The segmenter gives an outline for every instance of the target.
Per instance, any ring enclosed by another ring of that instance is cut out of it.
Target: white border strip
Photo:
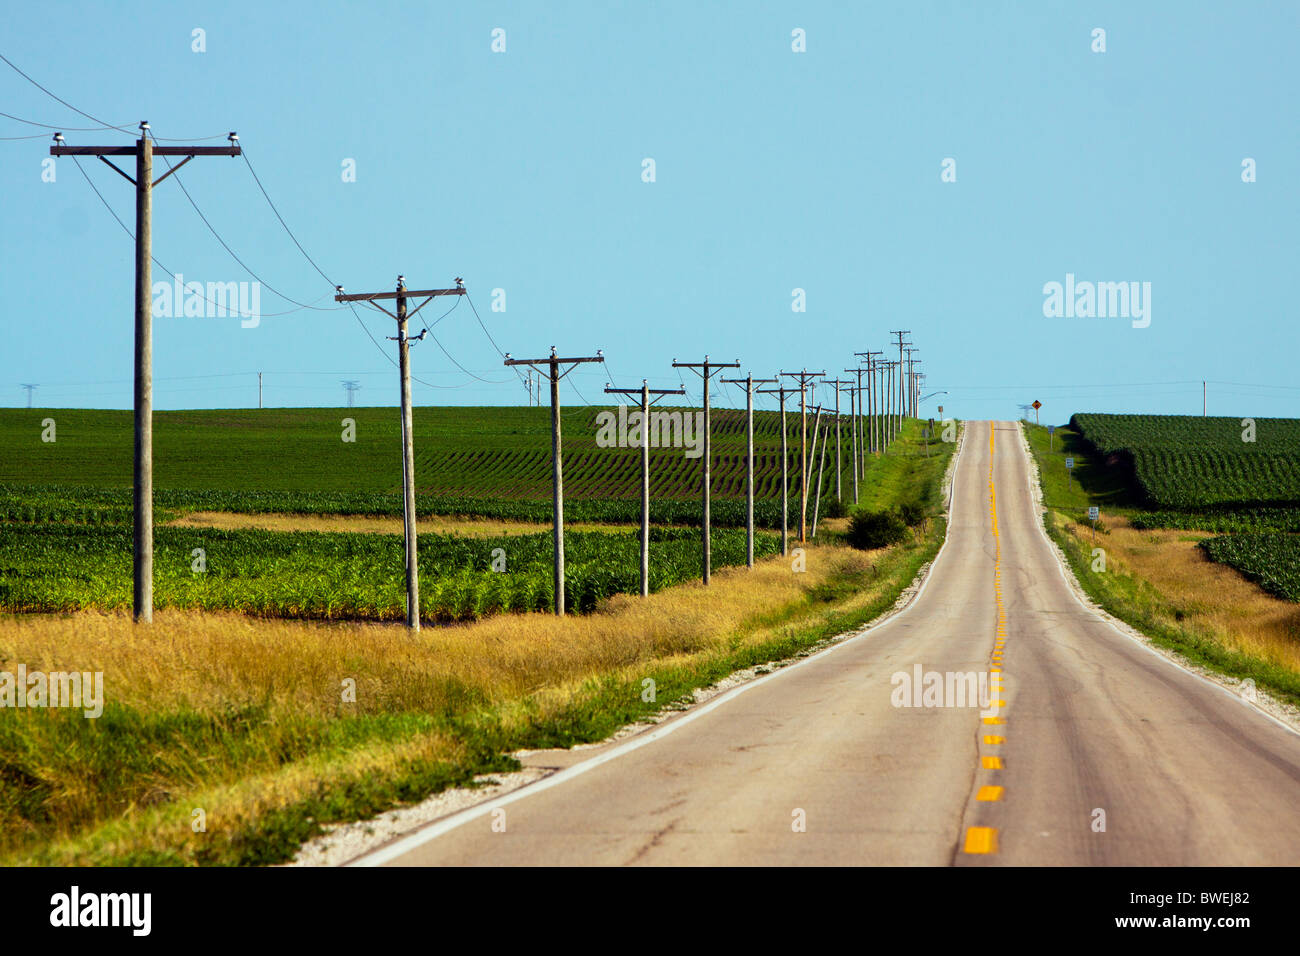
[[[563,784],[593,769],[661,739],[700,718],[745,692],[799,668],[867,636],[882,626],[896,620],[917,605],[935,573],[949,542],[960,461],[965,446],[966,430],[964,423],[958,449],[955,455],[944,540],[920,586],[905,608],[868,626],[856,634],[792,664],[788,664],[773,672],[734,687],[706,704],[666,723],[660,728],[635,736],[603,753],[493,800],[489,800],[446,817],[378,849],[362,855],[343,865],[349,867],[375,867],[384,865],[409,853],[418,847],[510,803]]]

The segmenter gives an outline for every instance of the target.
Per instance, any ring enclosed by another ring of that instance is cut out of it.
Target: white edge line
[[[877,629],[895,621],[915,607],[932,579],[951,537],[952,517],[957,496],[955,490],[967,433],[964,422],[952,476],[944,540],[919,588],[903,609],[824,649],[770,673],[734,687],[706,704],[666,723],[662,727],[636,736],[603,753],[518,789],[495,800],[489,800],[455,813],[344,864],[345,867],[378,867],[405,855],[420,846],[508,804],[565,783],[584,773],[665,737],[728,702],[740,694],[806,665],[872,634]]]
[[[1047,507],[1044,502],[1042,511],[1037,512],[1035,526],[1053,555],[1053,561],[1074,601],[1088,613],[1111,629],[1128,643],[1139,648],[1187,675],[1223,693],[1231,699],[1293,734],[1300,736],[1300,731],[1290,723],[1275,716],[1256,703],[1249,701],[1222,684],[1199,673],[1183,662],[1177,652],[1163,653],[1124,630],[1116,623],[1117,619],[1101,606],[1091,607],[1078,595],[1083,588],[1076,578],[1072,587],[1070,577],[1074,574],[1062,563],[1063,553],[1047,535],[1045,527],[1045,518]],[[1024,430],[1017,423],[1022,441],[1021,450],[1029,442]],[[1028,480],[1034,481],[1031,472]],[[1140,633],[1140,628],[1132,628]],[[1031,488],[1031,507],[1033,501]],[[1026,457],[1032,454],[1032,448]]]

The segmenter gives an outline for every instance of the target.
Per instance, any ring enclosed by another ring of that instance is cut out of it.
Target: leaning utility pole
[[[136,190],[135,272],[134,464],[133,473],[133,617],[138,622],[151,623],[153,604],[152,355],[152,291],[151,276],[152,188],[196,156],[241,156],[237,133],[228,134],[229,146],[154,146],[147,122],[140,122],[141,135],[134,146],[64,146],[62,133],[56,133],[50,156],[95,156],[134,185]],[[154,180],[152,163],[154,156],[185,156],[182,161]],[[109,160],[108,156],[135,156],[135,177],[131,176]]]
[[[641,532],[640,537],[641,593],[643,597],[649,595],[649,536],[650,516],[649,493],[649,454],[651,430],[650,410],[650,395],[662,396],[671,394],[685,395],[684,386],[677,389],[648,389],[647,379],[643,379],[643,384],[640,389],[615,388],[607,385],[604,391],[608,394],[640,394],[641,424],[641,470],[642,474],[641,491]]]
[[[27,408],[31,410],[34,390],[40,385],[38,384],[31,384],[25,383],[19,386],[27,390]]]
[[[413,441],[409,347],[412,341],[422,341],[427,332],[427,327],[418,336],[408,337],[408,320],[436,297],[467,294],[459,279],[455,288],[420,290],[406,290],[404,276],[398,275],[395,292],[351,294],[343,294],[343,286],[336,286],[335,302],[363,301],[397,321],[398,336],[388,339],[397,341],[399,354],[401,425],[403,457],[403,499],[407,604],[406,625],[412,631],[420,630]],[[386,299],[395,299],[395,312],[391,312],[377,302]],[[420,298],[424,300],[408,313],[407,298]],[[349,404],[354,389],[349,389]]]
[[[788,431],[786,417],[786,398],[789,391],[783,383],[774,389],[758,390],[764,394],[774,394],[779,395],[781,420],[782,504],[782,523],[781,534],[782,556],[787,555],[788,551]],[[783,373],[779,371],[777,382]]]
[[[718,370],[724,368],[740,368],[739,361],[728,363],[712,363],[707,354],[701,363],[679,363],[674,359],[672,366],[676,368],[690,368],[703,379],[704,442],[703,447],[702,496],[702,582],[707,585],[711,582],[711,543],[710,520],[711,463],[710,384],[711,377]]]
[[[829,437],[829,425],[824,431],[822,443],[822,452],[818,472],[818,476],[817,485],[819,490],[815,505],[811,532],[814,542],[818,523],[820,498],[820,489],[825,462],[826,448]]]
[[[514,359],[506,352],[504,364],[508,366],[527,365],[542,373],[540,366],[546,366],[549,379],[552,416],[553,480],[554,609],[557,616],[563,616],[565,612],[565,594],[562,455],[559,383],[578,364],[595,362],[603,364],[604,358],[600,351],[593,357],[579,357],[565,358],[557,357],[555,347],[552,345],[550,357],[537,359]],[[571,366],[562,373],[559,367],[563,365]]]
[[[719,379],[723,383],[745,385],[746,396],[747,478],[747,567],[752,568],[754,564],[754,443],[753,406],[754,384],[777,383],[780,379],[754,379],[751,372],[743,379]]]
[[[817,457],[818,438],[822,412],[822,405],[817,405],[815,413],[811,454],[806,477],[811,479],[812,463]],[[803,497],[803,513],[801,517],[801,527],[805,524],[808,496],[806,492]],[[818,483],[813,489],[813,496],[817,501],[820,497],[820,483],[821,477],[819,473]]]
[[[807,439],[807,391],[810,385],[816,378],[825,376],[825,371],[811,373],[805,370],[780,374],[799,379],[801,427],[801,506],[799,539],[802,544],[806,541],[806,518],[809,469]]]
[[[824,383],[835,387],[835,428],[836,462],[835,491],[836,499],[842,503],[841,477],[842,473],[841,438],[841,420],[840,395],[842,386],[853,384],[848,380],[833,379]]]

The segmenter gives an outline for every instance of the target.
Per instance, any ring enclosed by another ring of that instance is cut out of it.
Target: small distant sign
[[[1090,520],[1095,521],[1099,518],[1099,506],[1090,506],[1088,510],[1088,516]]]
[[[1042,407],[1042,403],[1036,399],[1032,404],[1032,407],[1037,411]]]
[[[1055,427],[1054,425],[1050,425],[1046,427],[1049,432],[1049,436],[1054,434]]]
[[[941,416],[943,413],[943,406],[939,404],[938,408],[938,412]]]
[[[1074,457],[1067,457],[1065,462],[1066,468],[1072,470],[1074,467]]]

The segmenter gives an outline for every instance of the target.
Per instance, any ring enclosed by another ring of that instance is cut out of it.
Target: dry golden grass
[[[1108,571],[1124,571],[1148,583],[1159,593],[1168,609],[1163,615],[1169,620],[1212,634],[1226,647],[1251,654],[1295,672],[1300,672],[1300,606],[1269,594],[1234,569],[1210,560],[1196,544],[1207,533],[1176,530],[1139,530],[1121,516],[1107,518],[1108,534],[1097,536],[1096,546],[1105,548]],[[1070,534],[1090,549],[1093,545],[1090,531],[1075,523],[1064,523]]]
[[[896,548],[870,554],[840,547],[809,547],[806,573],[793,574],[788,559],[769,558],[750,571],[740,567],[716,571],[710,588],[691,583],[643,598],[618,595],[595,614],[560,619],[540,613],[494,617],[469,625],[425,629],[413,637],[398,625],[298,622],[181,611],[157,611],[152,625],[135,625],[126,612],[0,617],[0,668],[104,671],[106,702],[132,708],[135,722],[197,711],[226,722],[245,707],[263,714],[252,731],[222,730],[217,737],[159,743],[130,789],[106,801],[75,753],[64,752],[44,762],[42,776],[58,784],[58,796],[47,805],[61,823],[54,832],[39,835],[20,817],[0,813],[9,832],[3,861],[22,862],[39,846],[43,862],[85,863],[159,858],[195,860],[223,845],[219,859],[243,858],[230,843],[270,813],[300,805],[328,785],[401,778],[406,766],[464,762],[467,742],[426,722],[385,734],[385,721],[409,715],[492,713],[495,726],[507,735],[597,694],[593,677],[638,682],[650,671],[697,664],[822,623],[833,614],[865,608],[900,587],[913,559]],[[807,603],[808,592],[876,567],[879,572],[844,601]],[[58,738],[41,714],[20,739],[24,747],[49,748]],[[202,806],[210,819],[207,836],[191,833],[188,812]],[[342,681],[356,681],[356,704],[342,702]],[[351,717],[379,721],[370,725],[339,721]],[[332,727],[344,733],[335,744],[328,744]]]
[[[715,648],[757,613],[786,606],[836,575],[870,565],[871,556],[845,548],[808,548],[808,572],[794,575],[785,559],[772,558],[758,563],[752,573],[735,567],[715,572],[710,589],[693,582],[642,598],[617,595],[598,613],[561,619],[542,613],[497,616],[464,626],[427,627],[413,637],[402,626],[357,623],[335,624],[254,619],[240,615],[167,610],[156,612],[152,626],[136,626],[125,611],[0,618],[0,667],[23,661],[29,668],[103,671],[110,699],[147,711],[182,705],[205,711],[261,701],[270,696],[302,713],[336,714],[342,680],[357,680],[357,711],[366,713],[400,707],[433,711],[445,707],[458,688],[471,687],[495,703],[548,688],[567,689],[589,678],[640,663]]]
[[[404,528],[401,516],[311,515],[277,513],[253,514],[213,511],[194,511],[167,522],[169,526],[226,530],[254,529],[276,531],[344,532],[401,534]],[[418,532],[453,534],[470,537],[492,537],[510,534],[531,534],[549,531],[552,525],[545,523],[453,516],[431,515],[417,518]],[[574,523],[565,527],[577,531],[597,531],[609,533],[626,533],[635,530],[635,525],[592,524]]]

